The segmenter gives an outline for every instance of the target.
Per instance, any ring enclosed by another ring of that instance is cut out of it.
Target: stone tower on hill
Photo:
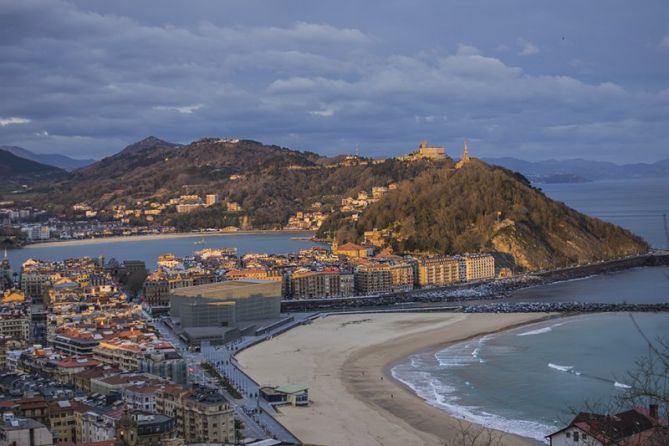
[[[456,169],[458,169],[462,167],[470,161],[470,158],[468,146],[467,142],[465,140],[464,145],[463,156],[461,160],[456,163]]]

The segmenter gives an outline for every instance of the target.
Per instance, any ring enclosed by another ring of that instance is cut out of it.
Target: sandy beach
[[[265,234],[300,234],[309,233],[309,231],[295,230],[255,230],[251,231],[221,232],[192,232],[170,233],[121,236],[104,237],[87,239],[50,241],[33,243],[23,246],[23,249],[64,246],[74,246],[113,243],[131,242],[151,240],[174,239],[178,238],[199,237],[226,236],[244,235]]]
[[[468,423],[451,417],[447,413],[428,404],[391,376],[388,371],[392,365],[415,352],[439,348],[454,342],[546,318],[547,314],[473,314],[429,313],[419,314],[396,313],[384,314],[331,316],[297,328],[240,353],[238,359],[243,368],[262,385],[293,383],[309,386],[311,404],[307,408],[282,407],[278,419],[306,444],[323,445],[429,445],[460,444],[459,435],[464,429],[479,429]],[[537,441],[497,432],[503,445],[535,445]]]

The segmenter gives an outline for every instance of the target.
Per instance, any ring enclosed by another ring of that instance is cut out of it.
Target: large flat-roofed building
[[[276,318],[280,318],[280,305],[282,290],[282,282],[257,280],[247,280],[245,281],[227,281],[173,290],[170,302],[170,315],[175,318],[179,318],[182,327],[203,327],[226,326],[239,322]]]

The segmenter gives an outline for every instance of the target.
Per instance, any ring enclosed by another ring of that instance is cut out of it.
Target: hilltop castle
[[[445,151],[444,147],[430,147],[427,140],[421,140],[418,150],[412,152],[407,155],[398,157],[400,159],[406,161],[412,161],[420,159],[442,160],[446,158]]]

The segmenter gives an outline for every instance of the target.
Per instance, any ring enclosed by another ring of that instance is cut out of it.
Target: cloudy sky
[[[459,156],[465,137],[475,155],[537,159],[582,157],[622,162],[651,161],[669,157],[669,5],[666,0],[629,1],[447,0],[228,1],[44,0],[0,0],[0,144],[18,145],[37,152],[100,158],[150,134],[182,144],[206,136],[247,138],[325,154],[353,152],[357,146],[361,155],[380,157],[411,151],[423,137]]]

